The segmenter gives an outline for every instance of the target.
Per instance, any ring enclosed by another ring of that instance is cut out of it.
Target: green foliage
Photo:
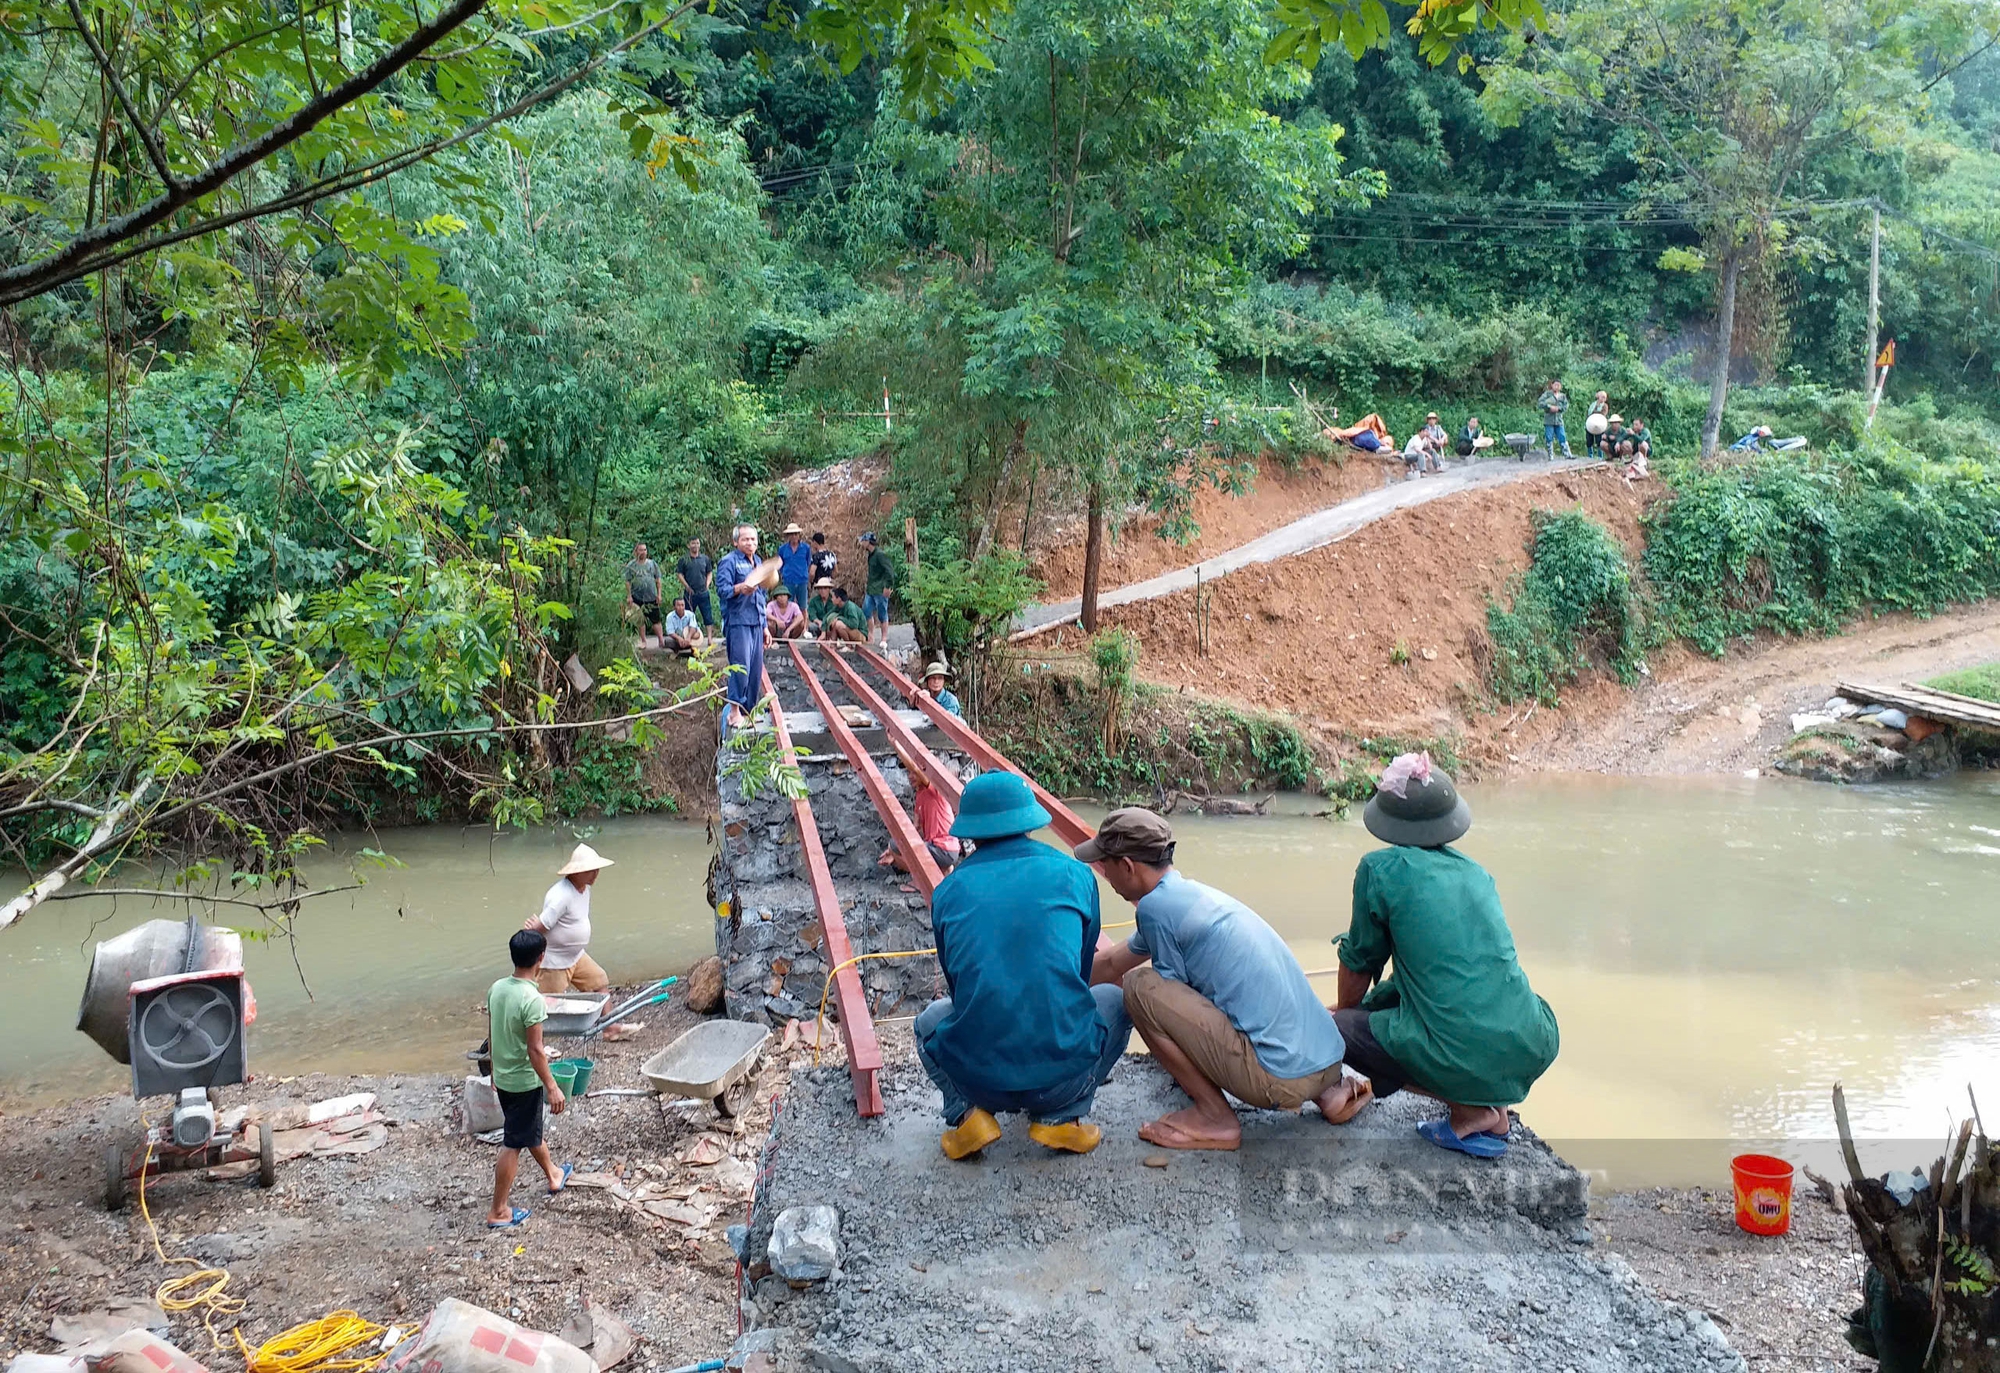
[[[1534,700],[1556,705],[1559,691],[1595,660],[1629,683],[1642,665],[1642,616],[1624,551],[1615,537],[1578,509],[1558,513],[1538,510],[1532,513],[1533,543],[1530,567],[1511,587],[1511,607],[1489,602],[1487,617],[1491,653],[1490,680],[1494,695],[1504,701]]]
[[[1924,684],[1939,690],[2000,703],[2000,662],[1942,675],[1931,679]]]
[[[1676,496],[1648,513],[1645,567],[1665,629],[1719,656],[1730,639],[1764,630],[1790,634],[1832,632],[1855,611],[1871,606],[1928,613],[1948,603],[1988,596],[2000,587],[2000,484],[1991,468],[1970,461],[1934,461],[1886,440],[1865,450],[1818,459],[1761,457],[1739,466],[1705,468],[1671,463],[1667,474]]]
[[[556,769],[551,780],[550,814],[561,817],[671,811],[676,807],[671,797],[657,791],[646,779],[645,764],[650,750],[636,741],[614,741],[593,730],[579,738],[566,765]]]
[[[1023,608],[1043,592],[1043,584],[1032,575],[1027,559],[1010,550],[998,550],[975,560],[923,561],[905,587],[905,600],[915,620],[921,644],[942,649],[952,659],[983,644],[991,627],[1008,625]]]

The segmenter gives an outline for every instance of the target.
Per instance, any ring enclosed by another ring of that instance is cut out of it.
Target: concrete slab
[[[1091,1156],[1051,1155],[1028,1140],[1021,1117],[1003,1119],[1007,1135],[978,1161],[952,1164],[938,1151],[938,1097],[914,1063],[891,1063],[881,1075],[886,1114],[867,1122],[855,1116],[844,1071],[827,1067],[798,1075],[777,1120],[756,1222],[763,1233],[783,1207],[827,1202],[842,1213],[843,1269],[832,1281],[799,1292],[769,1276],[750,1286],[745,1317],[774,1331],[779,1367],[957,1373],[961,1370],[1324,1370],[1641,1370],[1677,1373],[1745,1367],[1705,1315],[1654,1298],[1621,1261],[1574,1242],[1584,1200],[1582,1179],[1535,1138],[1519,1128],[1506,1160],[1489,1164],[1436,1150],[1413,1133],[1436,1104],[1402,1097],[1374,1105],[1347,1128],[1265,1112],[1249,1113],[1242,1153],[1165,1155],[1135,1138],[1139,1123],[1184,1102],[1154,1063],[1136,1056],[1123,1062],[1092,1111],[1106,1138]],[[764,1234],[752,1233],[749,1252],[760,1256]]]

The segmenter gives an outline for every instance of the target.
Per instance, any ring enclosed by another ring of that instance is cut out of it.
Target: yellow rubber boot
[[[1097,1147],[1102,1137],[1100,1127],[1085,1120],[1060,1123],[1032,1123],[1029,1130],[1030,1138],[1049,1149],[1086,1155]]]
[[[996,1118],[989,1111],[974,1107],[957,1126],[942,1133],[941,1140],[943,1152],[951,1160],[962,1160],[975,1155],[1001,1138],[1002,1130]]]

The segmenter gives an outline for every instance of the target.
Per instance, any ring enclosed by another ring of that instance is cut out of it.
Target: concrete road
[[[1099,594],[1099,605],[1106,608],[1146,600],[1193,588],[1198,579],[1208,582],[1244,567],[1310,551],[1338,541],[1390,513],[1463,491],[1509,483],[1552,472],[1571,470],[1590,465],[1583,460],[1527,461],[1488,459],[1451,467],[1447,472],[1415,481],[1395,480],[1382,488],[1323,509],[1196,564]],[[1079,618],[1081,598],[1026,608],[1012,638],[1018,640]]]

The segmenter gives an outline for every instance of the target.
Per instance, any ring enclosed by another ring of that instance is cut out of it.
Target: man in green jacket
[[[1363,817],[1369,831],[1392,846],[1365,855],[1356,871],[1350,929],[1336,940],[1340,965],[1334,1018],[1346,1045],[1345,1063],[1369,1083],[1349,1082],[1349,1092],[1385,1096],[1407,1087],[1448,1103],[1449,1118],[1421,1123],[1418,1133],[1437,1146],[1488,1159],[1504,1154],[1511,1123],[1507,1108],[1520,1102],[1558,1054],[1559,1034],[1553,1011],[1532,989],[1520,965],[1492,878],[1476,862],[1448,846],[1470,828],[1470,814],[1449,776],[1424,754],[1398,756],[1385,770]],[[1343,1102],[1321,1103],[1338,1114]],[[1392,959],[1393,974],[1380,978]]]

